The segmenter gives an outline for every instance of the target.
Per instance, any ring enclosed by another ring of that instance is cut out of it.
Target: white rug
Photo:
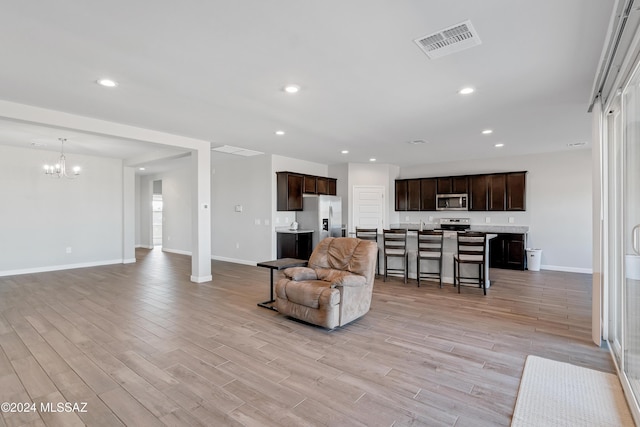
[[[614,427],[629,426],[633,427],[634,423],[625,399],[618,377],[616,375],[529,355],[527,359],[520,385],[511,426],[517,427],[564,426],[610,426]]]

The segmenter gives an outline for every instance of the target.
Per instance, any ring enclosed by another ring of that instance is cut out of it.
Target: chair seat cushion
[[[340,291],[331,287],[331,283],[321,280],[294,281],[283,279],[278,282],[276,289],[276,293],[278,297],[300,305],[316,309],[322,306],[334,306],[340,304]]]
[[[457,261],[461,262],[478,263],[482,263],[483,261],[483,255],[478,255],[460,254],[456,254],[458,255],[454,255],[454,257]]]
[[[387,249],[386,248],[385,253],[387,256],[404,256],[406,253],[407,252],[403,249]]]
[[[439,252],[420,251],[419,253],[419,257],[422,258],[432,258],[437,259],[441,257],[441,253]]]

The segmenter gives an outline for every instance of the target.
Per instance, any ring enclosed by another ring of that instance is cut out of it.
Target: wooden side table
[[[275,303],[274,294],[274,277],[273,279],[274,270],[281,270],[292,267],[307,266],[308,262],[307,260],[298,259],[292,258],[284,258],[275,260],[257,263],[257,266],[271,269],[270,270],[270,300],[258,303],[257,305],[261,307],[277,311],[276,307],[270,304]]]

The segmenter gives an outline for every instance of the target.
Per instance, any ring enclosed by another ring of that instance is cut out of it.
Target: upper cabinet
[[[488,180],[487,175],[475,175],[469,177],[469,193],[468,198],[469,210],[474,211],[487,211],[488,191]]]
[[[304,175],[288,172],[277,172],[277,211],[295,211],[302,210],[303,206],[302,202]]]
[[[515,172],[506,174],[506,210],[511,211],[526,211],[526,172]]]
[[[276,172],[277,178],[277,211],[298,211],[303,210],[303,194],[321,194],[336,195],[337,189],[337,180],[333,178],[320,177],[291,172]]]
[[[435,211],[436,207],[437,179],[435,178],[421,178],[420,181],[420,211]]]
[[[470,211],[524,211],[526,198],[526,172],[512,172],[508,173],[501,173],[477,175],[396,180],[396,211],[436,211],[436,194],[468,194],[468,205]]]
[[[468,176],[454,176],[452,177],[441,177],[435,178],[437,182],[437,194],[466,194],[468,191]]]

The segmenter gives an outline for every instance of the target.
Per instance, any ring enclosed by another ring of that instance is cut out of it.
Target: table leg
[[[271,304],[275,302],[274,295],[274,280],[273,275],[274,269],[270,269],[270,300],[262,302],[257,304],[258,306],[276,311],[278,311],[276,307]]]

